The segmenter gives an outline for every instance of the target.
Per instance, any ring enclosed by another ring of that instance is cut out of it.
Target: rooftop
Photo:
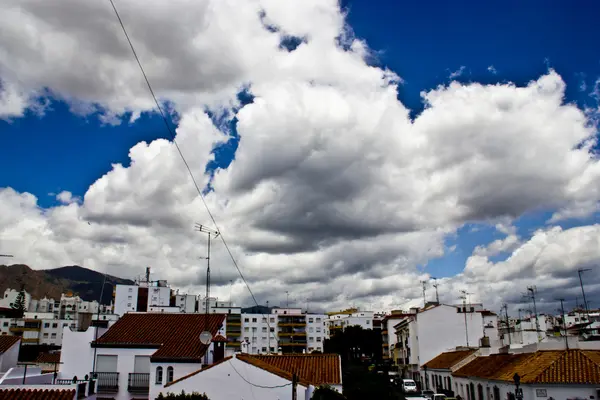
[[[456,364],[477,351],[476,349],[468,349],[442,353],[433,359],[422,366],[429,369],[450,369]]]
[[[39,355],[35,361],[37,363],[60,363],[60,360],[61,352],[54,352],[52,353],[43,353],[39,354]]]
[[[2,354],[8,350],[21,339],[17,336],[8,335],[0,335],[0,354]]]
[[[122,347],[129,348],[156,348],[157,350],[152,356],[151,361],[169,361],[202,362],[202,358],[208,346],[201,344],[199,337],[206,327],[214,336],[222,325],[226,316],[222,314],[210,314],[207,321],[205,314],[146,313],[127,313],[111,327],[108,331],[92,344],[92,346],[114,348]]]
[[[282,371],[287,374],[286,379],[291,379],[291,374],[296,373],[300,380],[316,386],[324,384],[342,384],[341,369],[340,355],[334,354],[278,355],[255,355],[241,354],[236,357],[243,361],[276,374]]]
[[[71,389],[67,390],[53,389],[54,390],[44,389],[8,389],[0,387],[0,400],[73,400],[75,396],[76,391]]]
[[[463,377],[472,377],[512,382],[514,373],[518,373],[521,377],[521,383],[572,384],[600,384],[600,350],[588,351],[576,349],[572,350],[548,351],[538,351],[534,353],[516,354],[500,354],[477,358],[457,371],[452,375]]]

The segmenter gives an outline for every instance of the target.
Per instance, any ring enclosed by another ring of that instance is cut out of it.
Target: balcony
[[[278,336],[281,337],[306,337],[306,332],[278,332]]]
[[[97,393],[102,394],[118,393],[119,389],[119,384],[118,386],[119,378],[119,372],[96,372],[97,380]]]
[[[306,326],[306,322],[302,322],[298,321],[299,322],[279,322],[278,325],[280,327],[304,327]]]
[[[150,373],[129,373],[128,380],[128,392],[131,393],[141,394],[145,394],[149,393],[149,385]]]

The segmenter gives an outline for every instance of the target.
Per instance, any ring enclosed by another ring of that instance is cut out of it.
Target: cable
[[[273,389],[285,387],[293,385],[291,384],[293,383],[283,384],[285,385],[271,386],[264,386],[255,384],[249,381],[243,376],[238,372],[234,365],[230,362],[229,364],[234,370],[244,381],[252,386],[259,388],[268,389]]]
[[[113,0],[109,0],[117,18],[134,56],[143,76],[150,93],[168,131],[183,162],[209,216],[214,225],[215,229],[219,232],[221,240],[231,259],[233,264],[249,292],[253,300],[257,307],[259,306],[255,296],[239,267],[226,241],[222,232],[221,232],[215,219],[207,204],[203,194],[192,172],[190,167],[183,154],[176,140],[176,137],[168,122],[164,112],[158,101],[133,45],[115,5]],[[269,322],[267,320],[267,324],[270,330]],[[260,313],[264,316],[266,314]]]

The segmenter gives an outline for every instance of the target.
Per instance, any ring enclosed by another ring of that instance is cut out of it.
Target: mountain
[[[61,294],[70,291],[87,301],[99,300],[104,280],[104,274],[78,266],[68,266],[45,270],[33,270],[26,265],[16,264],[11,266],[0,265],[0,294],[4,294],[5,288],[20,289],[22,283],[26,291],[31,294],[33,298],[40,299],[45,296],[56,300],[60,299]],[[102,296],[102,304],[111,304],[113,288],[117,284],[135,284],[130,280],[107,275],[106,282]]]

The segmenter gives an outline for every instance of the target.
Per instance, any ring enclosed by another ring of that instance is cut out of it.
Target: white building
[[[0,299],[0,308],[12,308],[20,292],[20,291],[8,288],[4,292],[3,296]],[[25,310],[28,310],[31,300],[31,295],[25,291]]]
[[[453,392],[467,400],[484,399],[514,399],[515,385],[512,377],[519,373],[523,399],[530,399],[539,398],[559,400],[568,399],[595,399],[599,396],[600,376],[600,350],[591,350],[573,349],[569,350],[548,350],[517,354],[495,354],[487,356],[477,357],[453,373]]]
[[[272,309],[271,314],[241,314],[241,341],[248,343],[248,353],[252,354],[295,353],[300,354],[315,351],[323,351],[323,346],[326,336],[326,322],[327,316],[323,314],[305,314],[298,308]]]
[[[121,316],[128,312],[144,312],[149,311],[150,307],[167,307],[171,306],[171,289],[167,285],[166,281],[149,282],[140,282],[139,285],[125,285],[117,284],[115,288],[114,313]]]
[[[244,399],[251,392],[253,398],[264,400],[277,400],[292,399],[292,374],[297,373],[298,383],[296,390],[297,399],[310,400],[314,389],[321,385],[328,385],[341,393],[342,389],[342,379],[340,357],[336,355],[275,355],[259,356],[243,354],[237,354],[233,357],[227,358],[206,369],[199,370],[183,378],[166,385],[161,390],[162,394],[198,391],[204,392],[212,400]],[[151,399],[156,397],[151,393]]]
[[[20,338],[15,336],[0,335],[0,375],[6,372],[17,365],[19,353]]]
[[[153,391],[158,390],[164,385],[200,369],[203,365],[207,365],[224,358],[225,342],[215,340],[208,346],[200,344],[200,333],[206,329],[214,336],[225,325],[225,315],[211,314],[207,320],[204,314],[144,313],[130,313],[126,314],[107,330],[99,330],[97,341],[95,328],[91,328],[84,332],[66,332],[61,355],[60,375],[68,377],[80,377],[93,373],[98,376],[97,391],[99,395],[112,397],[118,400],[137,398],[155,398]]]
[[[327,313],[328,317],[326,323],[327,335],[330,336],[338,329],[342,330],[350,326],[359,326],[364,329],[373,329],[373,325],[374,313],[371,311],[360,311],[357,309],[351,309],[337,312],[331,312]]]
[[[196,312],[198,308],[197,299],[196,295],[184,294],[177,294],[175,297],[175,305],[180,308],[180,312],[191,313]]]

